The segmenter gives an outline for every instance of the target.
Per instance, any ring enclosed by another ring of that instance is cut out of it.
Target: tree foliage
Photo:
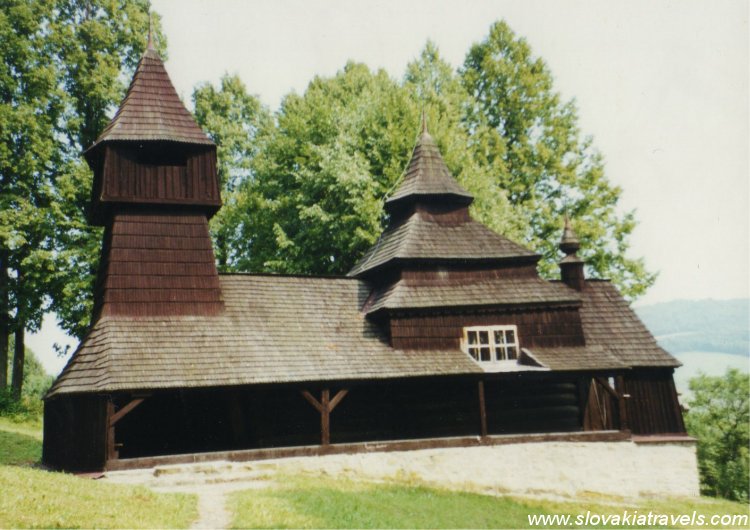
[[[100,243],[100,232],[85,223],[84,208],[90,196],[91,175],[80,156],[81,150],[92,142],[104,126],[115,105],[123,96],[126,81],[144,48],[147,34],[149,2],[145,0],[2,0],[0,14],[0,47],[4,61],[0,74],[0,263],[0,387],[6,384],[5,370],[10,334],[15,338],[13,385],[16,398],[20,397],[25,363],[24,332],[39,328],[43,313],[50,309],[56,311],[64,328],[80,337],[87,326],[91,308],[91,293]]]
[[[19,400],[23,381],[24,354],[23,339],[25,329],[38,329],[46,305],[46,297],[54,285],[53,249],[54,241],[51,235],[54,219],[52,213],[52,201],[55,170],[61,158],[57,148],[57,125],[63,110],[63,95],[58,86],[58,71],[54,59],[54,50],[46,38],[49,32],[47,25],[54,5],[51,1],[28,2],[4,0],[0,12],[0,51],[4,59],[0,74],[0,389],[6,385],[9,336],[14,334],[17,346],[14,351],[12,387],[15,398]]]
[[[733,500],[747,502],[750,483],[750,455],[748,451],[750,444],[750,381],[747,373],[743,373],[736,369],[731,369],[722,377],[701,375],[690,380],[690,389],[694,396],[689,403],[690,408],[686,418],[688,432],[698,439],[698,457],[701,480],[701,487],[704,493]]]
[[[582,243],[582,255],[586,260],[590,272],[597,276],[611,278],[625,295],[637,298],[655,281],[655,276],[646,272],[642,260],[627,257],[628,238],[635,225],[633,212],[619,215],[616,208],[622,190],[609,183],[605,176],[603,157],[593,146],[592,138],[581,136],[574,101],[563,102],[554,88],[552,75],[542,59],[534,56],[525,38],[517,38],[505,21],[494,23],[486,40],[472,46],[460,71],[461,80],[471,97],[467,119],[472,130],[486,124],[496,132],[498,148],[488,150],[488,159],[500,158],[498,178],[503,189],[507,190],[511,203],[517,206],[527,228],[523,241],[543,255],[542,271],[551,275],[558,255],[557,244],[563,215],[568,213]]]
[[[217,145],[218,174],[222,193],[223,207],[211,222],[215,254],[220,270],[228,270],[229,264],[237,261],[238,227],[243,221],[243,216],[238,207],[238,199],[241,195],[240,186],[251,186],[255,179],[253,164],[255,158],[262,149],[266,135],[273,130],[273,119],[269,110],[261,104],[258,98],[248,94],[245,86],[236,75],[224,75],[218,89],[207,83],[200,84],[193,93],[195,120]]]
[[[590,276],[611,278],[626,296],[636,297],[655,281],[639,260],[628,257],[629,236],[635,225],[632,212],[621,214],[616,210],[621,191],[605,178],[603,158],[579,132],[574,102],[562,102],[554,87],[551,73],[523,39],[517,38],[503,21],[493,25],[487,38],[471,48],[461,69],[455,72],[441,57],[435,45],[428,42],[421,55],[409,64],[401,82],[352,62],[331,78],[316,77],[302,95],[288,94],[276,115],[276,127],[269,126],[244,172],[248,179],[233,184],[238,191],[231,213],[214,223],[214,232],[232,234],[234,255],[221,265],[228,269],[305,273],[344,274],[376,239],[386,224],[383,202],[399,183],[417,134],[420,111],[426,111],[430,129],[450,170],[461,184],[475,195],[472,214],[494,230],[543,254],[540,271],[547,276],[557,276],[558,244],[564,215],[569,214],[582,242]],[[203,123],[222,119],[201,115]]]

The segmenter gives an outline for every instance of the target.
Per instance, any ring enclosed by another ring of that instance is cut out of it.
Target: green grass
[[[624,510],[646,514],[650,511],[661,514],[692,514],[694,510],[708,517],[713,514],[748,514],[748,506],[727,501],[699,499],[650,500],[634,505],[613,498],[573,499],[568,503],[537,499],[531,500],[443,490],[412,484],[377,484],[325,478],[287,478],[274,488],[235,492],[230,498],[229,507],[235,515],[232,526],[236,528],[529,528],[528,516],[532,514],[556,514],[585,515],[587,511],[596,514],[622,514]]]
[[[20,422],[0,417],[0,528],[186,528],[197,518],[197,500],[195,495],[173,494],[158,494],[142,487],[132,487],[105,483],[66,474],[33,469],[28,466],[39,462],[41,455],[41,424],[37,419]]]
[[[41,424],[36,420],[32,421],[18,422],[0,417],[0,465],[29,465],[39,462],[41,458],[42,440]]]
[[[175,494],[157,494],[143,487],[132,487],[105,483],[64,474],[12,466],[0,466],[0,528],[183,528],[189,526],[197,517],[197,504],[195,495]]]

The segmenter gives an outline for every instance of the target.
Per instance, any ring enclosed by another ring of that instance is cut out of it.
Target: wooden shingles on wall
[[[105,202],[145,202],[212,206],[216,208],[221,204],[215,165],[215,151],[213,147],[176,146],[163,142],[145,146],[131,142],[104,146],[105,158],[102,173],[98,178],[102,179],[101,196],[95,199]],[[156,152],[162,159],[158,159],[151,151]]]
[[[221,290],[205,215],[166,211],[156,215],[122,212],[114,215],[112,226],[105,238],[105,258],[99,277],[99,300],[103,315],[216,314],[223,308]]]
[[[554,309],[518,311],[497,311],[481,313],[472,313],[468,310],[451,314],[437,315],[428,314],[404,316],[392,316],[390,320],[390,332],[393,347],[403,349],[436,349],[457,348],[465,326],[516,325],[522,347],[572,347],[585,345],[576,307]]]

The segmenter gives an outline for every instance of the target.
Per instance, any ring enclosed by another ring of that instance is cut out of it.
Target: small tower
[[[571,225],[567,214],[565,217],[563,234],[559,246],[560,250],[565,253],[565,257],[560,261],[559,265],[561,272],[561,278],[564,283],[575,290],[582,291],[585,282],[584,261],[576,255],[580,247],[580,243]]]
[[[218,313],[222,308],[221,292],[208,227],[208,220],[221,206],[216,164],[216,146],[199,127],[179,98],[149,35],[149,44],[138,65],[126,95],[114,117],[85,155],[95,175],[89,217],[91,224],[106,227],[95,292],[94,322],[101,316],[206,315]]]

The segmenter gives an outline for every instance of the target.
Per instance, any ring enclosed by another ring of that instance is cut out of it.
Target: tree
[[[581,139],[574,102],[563,103],[553,89],[552,77],[541,59],[533,58],[526,42],[515,37],[504,22],[494,24],[487,40],[472,47],[459,73],[442,60],[436,46],[429,42],[418,58],[409,64],[401,84],[360,64],[349,63],[334,78],[315,77],[303,95],[287,95],[276,116],[278,125],[251,161],[252,180],[238,184],[237,203],[226,230],[234,234],[236,256],[226,263],[229,268],[258,271],[325,273],[344,273],[375,240],[385,224],[383,201],[398,184],[416,137],[420,111],[426,110],[431,133],[436,139],[448,167],[460,183],[476,197],[471,213],[490,228],[543,254],[541,273],[553,277],[557,275],[558,243],[564,215],[569,214],[583,244],[589,270],[594,276],[611,278],[626,296],[637,297],[654,281],[654,275],[646,273],[642,261],[627,257],[628,239],[635,224],[632,212],[621,215],[615,211],[621,191],[605,179],[602,157],[593,148],[591,138]]]
[[[10,334],[15,338],[12,385],[15,399],[20,399],[24,380],[25,352],[24,341],[25,331],[37,329],[46,310],[56,310],[65,329],[80,336],[88,323],[83,324],[91,309],[91,291],[101,235],[85,223],[83,213],[90,191],[91,174],[80,159],[80,150],[92,142],[108,120],[107,115],[124,93],[124,71],[133,68],[144,47],[147,33],[149,3],[145,0],[2,0],[0,14],[0,50],[4,59],[0,74],[0,244],[0,388],[7,383],[6,365]]]
[[[552,275],[558,258],[557,243],[564,214],[569,214],[582,243],[582,256],[586,259],[589,270],[597,276],[611,278],[624,295],[633,298],[643,293],[655,281],[655,276],[646,271],[642,260],[627,258],[628,238],[635,225],[633,212],[619,216],[616,210],[621,191],[605,178],[603,157],[594,148],[591,138],[581,138],[574,101],[563,102],[554,90],[552,75],[542,59],[533,56],[528,43],[515,35],[504,21],[494,23],[486,40],[472,46],[460,71],[462,83],[471,96],[471,105],[467,113],[468,127],[473,130],[488,124],[497,136],[487,153],[489,164],[500,158],[498,178],[502,188],[508,191],[510,201],[522,213],[527,230],[524,238],[528,246],[543,254],[542,272]]]
[[[237,76],[224,75],[218,90],[208,83],[201,84],[193,91],[194,112],[196,121],[209,135],[217,145],[217,161],[223,206],[211,222],[215,255],[220,270],[226,270],[236,261],[237,231],[242,216],[238,208],[238,201],[241,194],[239,187],[244,182],[246,194],[255,180],[253,162],[260,151],[268,134],[272,132],[274,124],[270,111],[262,105],[257,97],[248,94],[243,82]]]
[[[51,213],[51,200],[55,169],[60,159],[56,146],[57,123],[63,111],[63,97],[57,82],[58,71],[48,39],[48,25],[54,12],[54,1],[31,2],[3,0],[0,12],[0,52],[4,59],[0,74],[0,199],[0,389],[6,386],[9,337],[13,333],[15,340],[12,376],[13,397],[20,400],[24,376],[24,333],[26,329],[37,329],[46,306],[46,298],[54,283],[51,229],[54,223]]]
[[[750,443],[750,381],[747,374],[731,368],[722,378],[703,375],[691,379],[690,386],[693,396],[689,403],[689,411],[686,417],[687,431],[698,440],[698,458],[702,489],[704,493],[747,503],[750,478],[750,455],[747,450]]]
[[[365,65],[350,63],[332,79],[314,78],[303,96],[293,94],[286,96],[277,115],[277,124],[253,162],[255,178],[242,183],[237,208],[243,214],[237,223],[236,249],[238,256],[234,266],[242,270],[329,274],[345,272],[376,239],[381,227],[383,198],[393,187],[401,172],[416,132],[418,109],[405,92],[382,71],[373,74]]]

